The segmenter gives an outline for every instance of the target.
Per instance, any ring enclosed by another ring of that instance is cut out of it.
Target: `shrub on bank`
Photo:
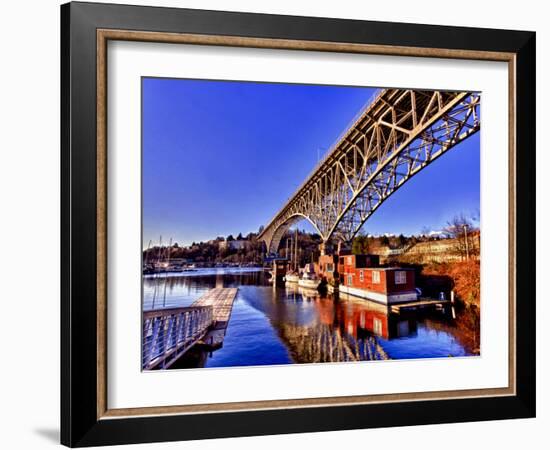
[[[430,278],[437,277],[448,277],[450,284],[450,288],[454,290],[457,298],[467,306],[474,306],[479,308],[480,304],[480,265],[479,261],[473,260],[468,261],[441,263],[433,263],[425,265],[422,270],[421,276],[426,279],[423,281],[429,283]]]

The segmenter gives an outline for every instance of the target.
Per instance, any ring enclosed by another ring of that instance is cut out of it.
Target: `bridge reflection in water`
[[[222,348],[211,353],[199,346],[193,348],[175,363],[172,368],[215,367],[307,363],[344,362],[455,356],[465,356],[471,354],[466,342],[462,342],[461,333],[444,312],[433,311],[428,317],[413,315],[398,315],[388,314],[387,307],[373,302],[343,298],[336,301],[330,296],[322,297],[317,292],[289,286],[273,287],[267,282],[262,272],[243,274],[177,276],[164,279],[159,283],[167,283],[167,307],[187,306],[209,289],[216,287],[240,287]],[[144,290],[144,310],[151,306],[151,295],[160,280],[145,279]]]

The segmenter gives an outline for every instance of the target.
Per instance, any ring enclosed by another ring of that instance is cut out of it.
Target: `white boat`
[[[302,275],[298,282],[299,286],[310,289],[317,289],[321,281],[315,272],[313,264],[306,264]]]
[[[291,272],[290,272],[286,274],[284,278],[285,282],[290,283],[298,283],[300,279],[299,275],[295,273]]]

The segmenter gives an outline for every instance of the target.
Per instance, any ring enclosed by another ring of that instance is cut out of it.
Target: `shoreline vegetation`
[[[428,296],[441,292],[448,292],[452,289],[455,293],[457,314],[453,325],[457,329],[459,338],[464,346],[470,349],[473,354],[480,354],[480,260],[472,260],[427,264],[421,268],[418,285]]]

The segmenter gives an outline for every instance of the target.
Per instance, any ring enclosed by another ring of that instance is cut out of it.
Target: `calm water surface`
[[[156,308],[188,306],[210,289],[217,287],[239,287],[222,348],[210,353],[197,349],[189,351],[172,368],[203,367],[217,367],[393,359],[427,358],[471,355],[467,340],[456,321],[451,320],[448,311],[433,311],[425,314],[411,313],[397,317],[387,314],[387,308],[374,302],[344,298],[335,299],[330,295],[321,296],[318,292],[303,289],[296,286],[274,286],[268,282],[268,275],[261,271],[212,270],[202,269],[196,272],[164,276],[148,276],[144,278],[144,310]]]

